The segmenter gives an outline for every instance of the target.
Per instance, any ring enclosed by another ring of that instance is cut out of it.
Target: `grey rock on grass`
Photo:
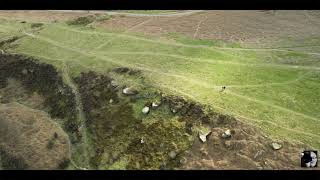
[[[133,95],[138,94],[138,90],[134,89],[136,88],[130,87],[126,87],[128,88],[124,88],[122,92],[123,92],[123,94],[129,95]]]

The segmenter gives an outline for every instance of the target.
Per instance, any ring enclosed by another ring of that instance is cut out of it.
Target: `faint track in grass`
[[[76,85],[70,77],[66,61],[63,62],[62,70],[62,74],[64,78],[66,83],[72,90],[72,91],[75,96],[76,106],[78,114],[77,117],[79,118],[77,118],[80,122],[81,126],[80,126],[82,137],[82,141],[83,141],[81,145],[83,150],[82,149],[84,160],[84,162],[80,162],[86,164],[87,167],[85,168],[79,168],[82,169],[90,169],[90,155],[89,151],[90,146],[89,145],[87,132],[86,121],[85,113],[84,112],[81,98],[81,94],[79,93],[77,85]]]
[[[297,69],[314,70],[320,70],[320,67],[307,66],[291,65],[280,64],[262,63],[253,63],[249,64],[250,63],[231,62],[233,61],[215,59],[190,57],[186,56],[178,55],[174,54],[162,53],[153,52],[145,51],[141,52],[137,51],[133,52],[129,51],[95,51],[95,52],[103,54],[108,53],[108,54],[112,54],[139,55],[161,56],[165,56],[180,59],[189,60],[193,62],[202,62],[214,64],[223,64],[238,65],[245,66],[260,67],[264,67],[283,68]]]
[[[297,52],[305,54],[314,55],[319,55],[320,57],[320,53],[316,53],[305,51],[284,49],[290,47],[278,48],[242,48],[222,47],[215,46],[199,45],[195,45],[185,44],[174,42],[170,42],[162,40],[157,40],[140,37],[128,34],[120,33],[100,32],[95,31],[95,32],[88,31],[84,30],[77,30],[74,28],[72,28],[64,26],[56,26],[56,27],[76,32],[90,34],[109,35],[109,36],[116,35],[119,37],[124,37],[143,41],[148,42],[162,44],[174,46],[179,46],[183,47],[196,48],[212,50],[227,50],[248,51],[253,51],[257,52],[260,51],[268,51],[289,52]],[[228,53],[219,51],[217,52],[224,53]],[[300,46],[303,47],[310,47],[308,46]]]
[[[198,34],[198,32],[202,23],[206,20],[207,20],[208,17],[206,16],[198,22],[196,30],[193,35],[193,39],[194,37],[195,39]]]
[[[216,46],[198,45],[191,45],[173,42],[171,42],[160,40],[154,40],[127,34],[121,33],[117,33],[97,32],[76,30],[76,29],[64,26],[61,26],[57,25],[56,27],[76,32],[83,33],[91,34],[110,35],[115,35],[118,37],[125,37],[138,40],[155,43],[164,44],[168,45],[185,47],[196,48],[212,50],[228,50],[249,51],[268,51],[289,52],[297,52],[305,54],[314,55],[320,56],[320,53],[314,53],[314,52],[291,50],[280,48],[241,48],[221,47]],[[0,25],[0,27],[2,27],[6,28],[10,30],[15,30],[17,29],[7,26]],[[217,52],[228,54],[227,52],[219,51]],[[310,47],[308,46],[299,46],[302,47]],[[320,69],[320,66],[316,68]],[[290,48],[288,47],[283,47],[286,48]]]
[[[153,19],[151,18],[147,20],[137,24],[129,28],[122,33],[126,33],[136,28],[149,22]],[[113,37],[104,43],[100,45],[93,49],[94,50],[99,49],[103,47],[111,42],[117,38],[118,38],[118,36],[114,36],[116,37]]]
[[[314,117],[303,114],[277,105],[272,104],[268,102],[255,99],[245,96],[236,93],[229,90],[227,90],[228,94],[235,96],[242,99],[271,107],[277,109],[287,112],[293,113],[293,114],[316,121],[320,121],[320,120]],[[127,66],[130,64],[126,63],[119,63],[119,61],[113,60],[115,59],[104,57],[106,56],[101,56],[87,52],[75,49],[69,47],[56,42],[47,38],[40,37],[33,35],[30,36],[37,38],[41,40],[41,39],[50,43],[50,42],[55,45],[62,48],[68,49],[72,51],[80,53],[86,56],[90,56],[98,58],[102,60],[110,62],[118,65]],[[172,75],[176,77],[180,77],[187,81],[200,86],[210,89],[212,89],[212,88],[217,90],[221,88],[221,86],[213,86],[203,82],[200,82],[191,78],[187,78],[183,76],[172,74]],[[143,68],[132,65],[129,65],[133,68],[158,73],[165,75],[166,74],[160,71],[156,71],[151,68]],[[29,35],[31,34],[27,33],[25,34]]]

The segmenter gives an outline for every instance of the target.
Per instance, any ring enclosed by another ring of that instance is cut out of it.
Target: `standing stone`
[[[274,150],[278,150],[282,148],[282,145],[279,144],[274,142],[274,143],[271,144],[271,145]]]
[[[144,114],[148,114],[150,110],[151,109],[147,106],[145,106],[142,110],[143,115]]]
[[[123,92],[123,94],[129,95],[133,95],[138,94],[138,91],[132,87],[126,87],[128,88],[124,88],[122,92]]]
[[[207,141],[207,137],[213,132],[210,131],[206,133],[204,134],[205,133],[200,133],[199,131],[199,137],[200,139],[203,143]]]
[[[202,134],[199,134],[199,137],[200,139],[203,143],[206,142],[206,136]]]
[[[231,136],[231,131],[229,129],[225,131],[222,135],[223,138],[230,138]]]
[[[160,104],[161,103],[153,102],[152,103],[152,107],[155,108],[159,106]]]

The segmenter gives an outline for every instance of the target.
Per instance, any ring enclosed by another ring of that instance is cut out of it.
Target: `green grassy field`
[[[315,148],[320,149],[320,93],[320,67],[319,54],[308,51],[304,48],[293,50],[287,48],[269,49],[243,49],[239,45],[205,40],[194,40],[178,35],[168,34],[166,38],[145,37],[140,34],[119,33],[97,28],[93,29],[81,26],[69,26],[63,23],[46,24],[41,31],[34,33],[27,29],[30,24],[11,21],[0,21],[0,39],[15,35],[24,35],[24,37],[15,42],[13,47],[8,50],[13,53],[20,53],[36,57],[42,61],[50,63],[61,69],[63,63],[67,63],[73,76],[77,75],[83,71],[93,70],[102,73],[106,73],[113,68],[125,66],[141,70],[145,78],[143,82],[138,78],[113,76],[124,83],[156,88],[165,92],[177,94],[211,106],[215,110],[233,115],[244,121],[259,127],[271,137],[304,142]],[[227,86],[226,92],[220,93],[221,86]],[[292,43],[293,47],[300,46]],[[319,45],[315,41],[312,45]],[[18,32],[23,27],[24,31]]]

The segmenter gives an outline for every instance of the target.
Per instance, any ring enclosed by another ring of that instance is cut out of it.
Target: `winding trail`
[[[200,27],[205,20],[207,20],[208,17],[206,16],[198,22],[196,30],[193,35],[194,40],[198,34]]]
[[[66,62],[63,63],[62,72],[63,77],[65,80],[67,85],[71,88],[73,93],[75,96],[77,112],[78,112],[78,120],[79,120],[81,125],[80,128],[82,136],[82,141],[83,141],[81,145],[83,149],[82,152],[84,153],[82,157],[84,158],[82,163],[80,164],[86,164],[86,166],[85,168],[81,167],[77,167],[80,169],[90,169],[90,151],[89,149],[90,147],[88,139],[86,124],[86,118],[83,109],[82,101],[81,100],[81,96],[79,92],[77,87],[73,81],[70,77],[68,69]]]

